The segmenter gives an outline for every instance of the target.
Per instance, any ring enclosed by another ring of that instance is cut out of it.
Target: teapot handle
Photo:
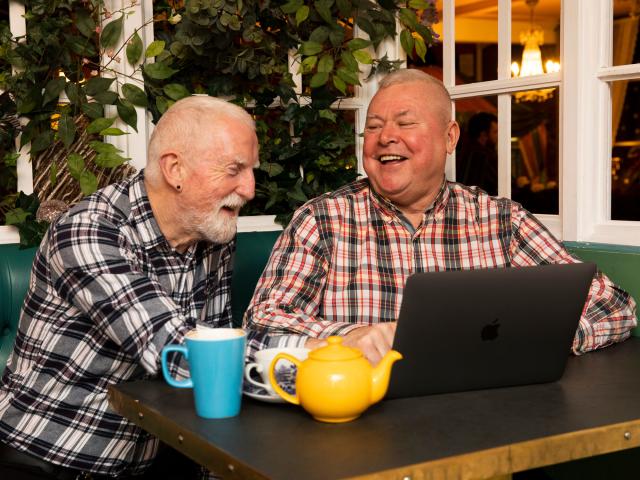
[[[286,353],[278,353],[274,358],[271,363],[269,369],[269,377],[271,385],[276,393],[281,396],[285,400],[293,404],[299,405],[300,403],[296,388],[296,394],[292,395],[284,391],[280,386],[276,380],[275,375],[275,367],[277,363],[280,359],[285,359],[296,365],[297,368],[299,369],[301,363],[300,360]]]

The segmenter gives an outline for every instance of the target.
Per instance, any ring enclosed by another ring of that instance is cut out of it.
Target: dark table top
[[[314,421],[302,408],[287,404],[270,404],[244,397],[241,415],[232,419],[204,420],[195,415],[191,390],[173,388],[158,380],[134,382],[113,387],[109,397],[115,410],[211,469],[230,478],[327,479],[377,475],[376,478],[400,478],[429,472],[434,475],[439,472],[446,478],[484,478],[633,447],[640,446],[640,338],[633,338],[622,344],[570,359],[562,380],[553,383],[385,401],[371,407],[357,420],[344,424],[327,424]]]

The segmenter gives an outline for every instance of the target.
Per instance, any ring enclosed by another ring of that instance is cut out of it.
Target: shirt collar
[[[383,219],[387,222],[400,217],[404,217],[403,213],[389,200],[381,195],[372,188],[370,182],[369,184],[370,198],[382,214]],[[444,176],[438,192],[434,200],[425,210],[425,215],[432,211],[433,217],[440,215],[444,210],[449,198],[449,193],[448,182]]]

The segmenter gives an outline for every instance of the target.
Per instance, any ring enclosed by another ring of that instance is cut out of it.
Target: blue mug
[[[196,412],[200,417],[214,419],[231,417],[239,414],[241,403],[245,352],[246,344],[246,333],[240,329],[227,328],[209,329],[203,330],[192,330],[185,335],[185,345],[168,345],[163,348],[161,359],[163,375],[169,385],[180,388],[193,388]],[[167,366],[167,355],[171,352],[177,352],[182,353],[189,364],[190,378],[179,381],[172,377]]]

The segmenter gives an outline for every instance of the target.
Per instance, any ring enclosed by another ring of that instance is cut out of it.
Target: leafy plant
[[[352,180],[356,175],[353,120],[331,108],[339,99],[352,94],[363,75],[396,68],[400,62],[374,55],[382,40],[399,36],[406,53],[424,57],[427,46],[435,40],[431,27],[436,9],[433,0],[201,0],[162,0],[153,2],[154,41],[145,45],[138,29],[123,39],[124,20],[139,7],[137,0],[116,11],[109,11],[102,0],[25,0],[28,38],[12,38],[7,25],[0,23],[0,89],[10,92],[15,101],[17,115],[25,119],[19,145],[30,145],[31,158],[50,155],[60,146],[67,161],[60,167],[53,161],[48,175],[53,183],[64,170],[79,183],[83,195],[93,192],[107,176],[99,174],[99,169],[117,169],[129,160],[103,137],[126,134],[127,128],[137,129],[136,106],[149,109],[155,122],[173,102],[194,93],[224,96],[254,112],[261,146],[261,168],[257,175],[257,197],[245,213],[275,213],[282,223],[301,202]],[[2,191],[1,204],[15,202],[18,197]],[[134,73],[126,76],[118,66],[127,61]],[[296,87],[291,73],[301,73],[302,87]],[[18,226],[23,216],[13,212],[10,218]],[[11,168],[12,152],[0,168]],[[79,140],[85,141],[87,149],[77,149]],[[364,33],[363,38],[353,36],[356,29]]]

